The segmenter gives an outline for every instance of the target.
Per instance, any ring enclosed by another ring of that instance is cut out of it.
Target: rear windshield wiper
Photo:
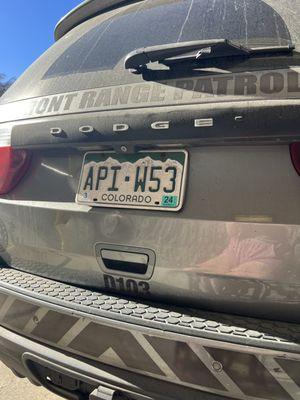
[[[157,62],[169,66],[191,62],[194,64],[201,64],[201,60],[213,60],[217,58],[242,57],[249,57],[260,54],[265,55],[273,53],[290,53],[296,48],[292,45],[275,46],[248,48],[241,45],[237,45],[226,39],[217,39],[215,40],[204,40],[175,43],[154,46],[137,49],[131,52],[126,56],[124,64],[126,69],[139,73],[146,69],[148,63]]]

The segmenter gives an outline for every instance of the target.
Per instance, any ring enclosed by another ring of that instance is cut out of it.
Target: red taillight
[[[29,163],[29,156],[26,150],[22,150],[14,149],[8,145],[4,147],[0,147],[0,194],[5,194],[12,190],[18,183],[25,173],[28,167]]]
[[[300,142],[297,142],[290,145],[290,151],[292,162],[296,171],[300,176]]]

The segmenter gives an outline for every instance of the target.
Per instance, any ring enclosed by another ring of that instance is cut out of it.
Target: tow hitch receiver
[[[100,386],[92,392],[89,397],[89,400],[130,400],[128,397],[122,394],[118,391],[102,386]]]

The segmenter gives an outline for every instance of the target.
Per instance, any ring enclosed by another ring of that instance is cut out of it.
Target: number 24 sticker
[[[162,198],[162,206],[167,207],[177,207],[178,203],[178,196],[168,195],[164,195]]]

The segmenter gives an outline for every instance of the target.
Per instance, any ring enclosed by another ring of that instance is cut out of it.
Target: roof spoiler
[[[58,40],[75,27],[85,21],[112,8],[119,7],[120,5],[129,4],[138,0],[85,0],[83,3],[79,4],[76,8],[72,10],[65,16],[60,20],[56,26],[54,35],[56,41]]]

